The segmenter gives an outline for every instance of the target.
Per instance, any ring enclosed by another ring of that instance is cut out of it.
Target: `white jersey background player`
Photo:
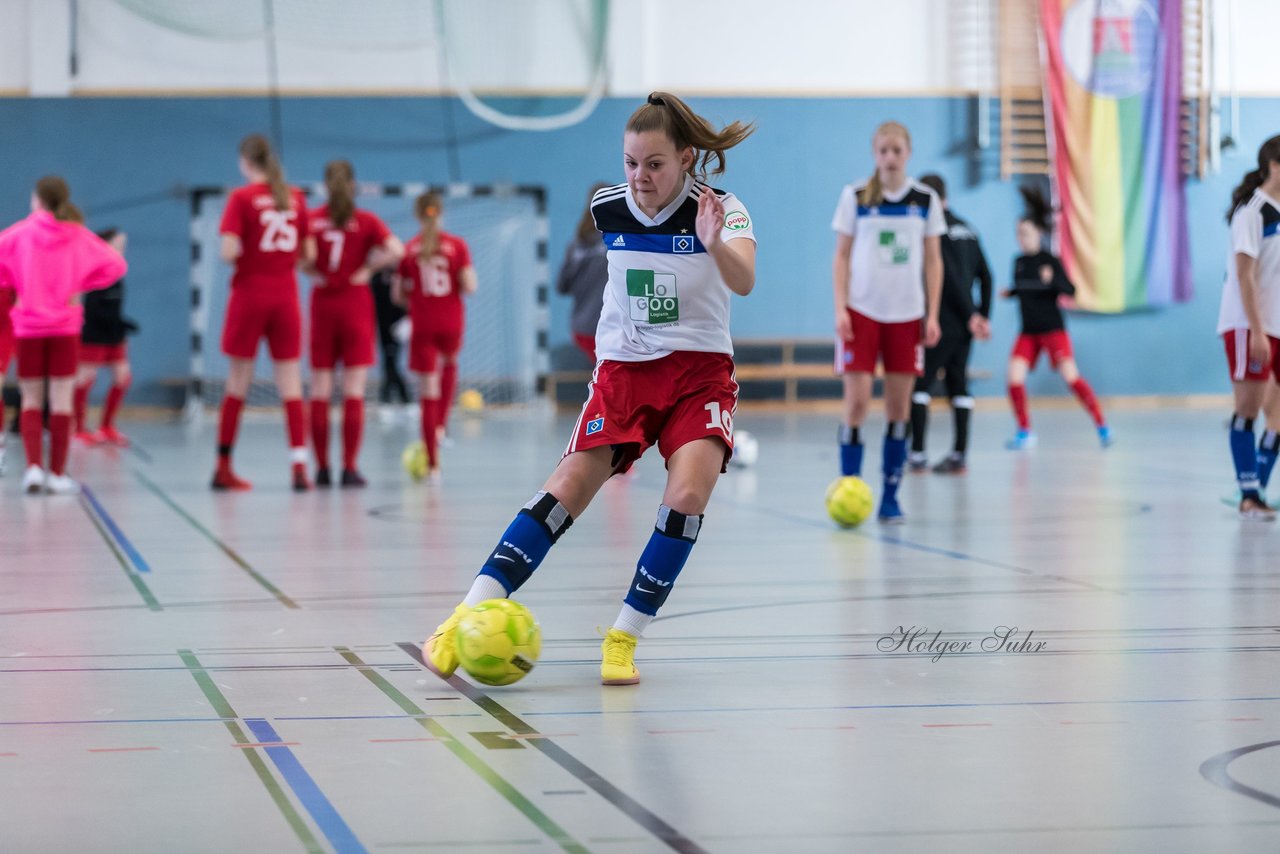
[[[724,152],[746,138],[754,128],[735,122],[718,131],[675,96],[657,91],[628,120],[622,145],[627,183],[600,190],[592,200],[593,217],[607,248],[608,279],[596,340],[598,360],[586,402],[558,467],[505,531],[463,601],[424,644],[424,659],[437,674],[450,675],[459,664],[453,630],[469,608],[487,599],[506,597],[525,583],[553,545],[611,476],[624,471],[655,443],[667,463],[667,482],[653,534],[641,555],[621,611],[602,643],[601,680],[605,685],[630,685],[640,681],[633,657],[637,640],[668,596],[698,537],[706,504],[732,450],[732,422],[737,396],[728,323],[730,293],[747,296],[755,284],[755,245],[749,212],[732,194],[711,188],[698,178],[714,163],[713,175],[724,171]]]

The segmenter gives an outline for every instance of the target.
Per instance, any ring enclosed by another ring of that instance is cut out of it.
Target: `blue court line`
[[[319,828],[339,854],[350,852],[369,853],[287,746],[267,746],[262,748],[267,754]],[[264,718],[245,718],[244,722],[261,744],[283,741]]]
[[[145,560],[124,534],[93,493],[87,484],[81,483],[81,488],[84,495],[90,503],[121,549],[129,558],[139,572],[150,573],[151,569]]]

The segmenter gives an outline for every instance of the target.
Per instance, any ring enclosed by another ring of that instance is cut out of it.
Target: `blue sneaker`
[[[1105,448],[1109,447],[1114,444],[1115,440],[1109,427],[1104,425],[1097,428],[1098,436],[1102,447]]]
[[[1036,434],[1029,430],[1018,430],[1014,437],[1005,443],[1006,448],[1012,450],[1019,450],[1035,448],[1038,444],[1038,440]]]
[[[895,498],[890,498],[886,496],[882,500],[879,510],[878,517],[879,522],[883,524],[903,524],[905,521],[905,515]]]

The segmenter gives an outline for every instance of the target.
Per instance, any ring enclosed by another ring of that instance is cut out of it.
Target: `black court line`
[[[1280,797],[1244,784],[1232,778],[1227,768],[1233,761],[1245,755],[1262,750],[1280,746],[1280,740],[1254,744],[1216,755],[1205,761],[1199,768],[1200,774],[1209,782],[1220,787],[1246,796],[1272,807],[1280,808]]]
[[[454,674],[445,681],[508,729],[520,735],[531,736],[527,743],[541,752],[673,850],[687,854],[707,854],[706,850],[690,839],[576,758],[483,692]],[[416,644],[401,642],[396,645],[426,670],[421,650]]]

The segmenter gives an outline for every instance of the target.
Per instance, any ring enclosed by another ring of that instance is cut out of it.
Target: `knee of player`
[[[663,501],[664,506],[684,516],[691,517],[698,517],[703,513],[710,498],[710,490],[695,484],[668,484]]]

